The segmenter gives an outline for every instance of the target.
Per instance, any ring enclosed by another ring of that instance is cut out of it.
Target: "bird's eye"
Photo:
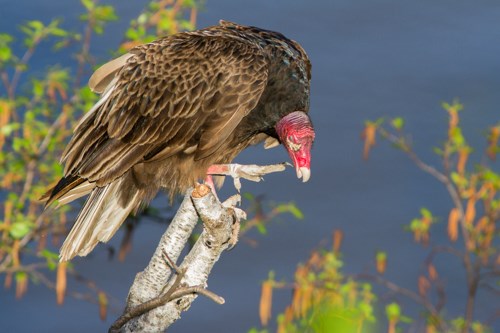
[[[288,141],[293,142],[295,141],[293,136],[289,135],[291,136],[288,136]]]

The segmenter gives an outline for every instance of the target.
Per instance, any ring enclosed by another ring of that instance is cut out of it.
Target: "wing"
[[[95,182],[99,186],[107,184],[119,177],[136,164],[146,160],[164,158],[180,152],[195,154],[195,159],[202,159],[214,153],[244,117],[256,106],[267,83],[267,60],[260,47],[252,43],[223,36],[205,36],[201,34],[184,33],[134,48],[130,53],[102,66],[93,77],[91,84],[94,89],[103,92],[101,99],[91,111],[82,119],[64,153],[62,160],[65,164],[65,176],[74,175]]]

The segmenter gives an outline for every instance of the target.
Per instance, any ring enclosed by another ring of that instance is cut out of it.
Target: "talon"
[[[240,223],[236,213],[236,210],[234,213],[235,217],[234,222],[232,226],[232,233],[230,238],[228,242],[229,244],[227,250],[232,250],[235,246],[238,241],[238,239],[240,228]]]
[[[267,174],[275,172],[284,171],[287,165],[291,165],[289,163],[285,162],[279,164],[262,166],[254,165],[226,164],[218,164],[210,166],[207,171],[207,175],[214,175],[231,176],[235,187],[239,193],[241,189],[241,178],[256,182],[259,182],[264,180],[263,176]]]

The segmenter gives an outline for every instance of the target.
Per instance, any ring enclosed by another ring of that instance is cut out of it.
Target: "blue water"
[[[207,0],[206,8],[199,16],[199,26],[215,25],[220,18],[279,31],[301,43],[308,53],[313,64],[311,111],[317,133],[313,155],[312,178],[306,185],[297,181],[293,171],[267,177],[265,182],[257,184],[244,183],[244,189],[274,201],[295,201],[307,216],[303,222],[284,217],[270,227],[268,236],[249,235],[259,243],[255,249],[243,240],[234,250],[223,255],[210,278],[208,287],[226,298],[226,305],[220,306],[200,297],[171,330],[175,332],[243,332],[258,324],[258,302],[261,282],[270,270],[275,270],[277,277],[291,280],[297,263],[302,260],[322,241],[329,240],[333,229],[340,228],[346,233],[343,248],[346,273],[374,270],[372,257],[379,248],[389,252],[388,277],[405,287],[416,289],[416,277],[425,269],[420,265],[427,252],[411,242],[411,236],[402,229],[424,206],[445,220],[451,204],[442,186],[418,169],[399,152],[379,142],[368,163],[361,159],[362,143],[359,137],[364,120],[387,116],[404,116],[416,150],[425,160],[438,165],[439,161],[431,149],[443,141],[447,118],[439,103],[459,97],[467,109],[462,114],[464,132],[472,146],[484,147],[484,128],[500,119],[500,3],[495,1],[384,1],[380,0],[340,1],[257,0],[253,1]],[[118,313],[136,272],[143,269],[163,230],[164,225],[145,221],[135,234],[133,251],[125,263],[107,262],[104,245],[87,258],[73,261],[78,269],[117,299],[107,322],[100,322],[95,305],[69,298],[63,307],[56,307],[54,294],[43,287],[31,285],[27,297],[16,302],[12,291],[1,291],[1,332],[57,332],[61,331],[84,332],[105,331]],[[80,8],[76,0],[42,1],[0,1],[0,31],[13,32],[22,21],[38,18],[45,21],[54,16],[64,18],[66,27],[77,27]],[[446,276],[449,313],[458,317],[464,309],[464,278],[459,261],[445,256],[437,260],[440,276]],[[111,24],[105,37],[97,37],[94,49],[105,61],[109,56],[108,50],[117,46],[127,21],[135,15],[144,2],[113,2],[124,21]],[[241,163],[269,163],[288,160],[282,148],[271,152],[253,148],[240,155]],[[476,312],[477,318],[483,320],[500,307],[500,300],[490,293],[481,290]],[[285,291],[275,295],[275,315],[290,299],[290,293]],[[41,70],[61,58],[34,57],[34,65]],[[444,222],[431,235],[436,242],[446,239]],[[418,308],[408,301],[403,309],[413,315],[418,315]],[[117,246],[122,235],[121,231],[110,243]],[[482,156],[476,152],[472,158],[478,162]],[[80,288],[76,282],[70,282],[69,288]],[[391,295],[381,301],[391,301]]]

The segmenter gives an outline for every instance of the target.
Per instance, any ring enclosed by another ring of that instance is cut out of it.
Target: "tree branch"
[[[235,215],[232,208],[226,208],[217,200],[208,186],[199,184],[194,190],[188,192],[176,215],[161,240],[148,266],[143,272],[137,274],[133,285],[130,290],[124,315],[111,327],[110,332],[122,332],[163,331],[180,317],[180,313],[188,309],[198,293],[207,295],[219,303],[223,303],[223,299],[205,290],[209,273],[222,252],[229,247],[235,220]],[[172,271],[177,271],[177,267],[165,261],[164,255],[173,263],[177,260],[197,221],[199,216],[204,225],[204,230],[188,255],[186,255],[175,279],[169,279]],[[168,289],[166,293],[162,293],[164,289]]]
[[[373,281],[379,284],[396,293],[404,296],[412,300],[418,304],[423,305],[428,312],[436,319],[440,318],[440,313],[438,309],[426,298],[411,290],[400,286],[392,282],[387,280],[380,276],[366,273],[363,273],[354,275],[355,279],[360,279]],[[445,332],[447,331],[447,325],[443,320],[439,320],[436,324],[437,324],[439,330]]]
[[[112,326],[108,332],[162,332],[180,317],[182,311],[186,311],[199,293],[222,305],[225,302],[223,298],[206,289],[208,277],[212,268],[224,250],[228,249],[236,244],[239,227],[239,221],[246,218],[245,212],[235,206],[241,200],[239,195],[232,196],[221,204],[208,185],[198,185],[193,189],[188,190],[183,201],[165,233],[162,237],[147,267],[137,274],[134,282],[130,289],[124,313]],[[240,171],[245,171],[243,177],[241,172],[230,172],[230,176],[246,178],[257,181],[265,174],[284,170],[284,165],[280,164],[273,166],[256,167],[234,166]],[[199,218],[203,224],[203,231],[190,251],[184,258],[179,268],[176,264]],[[218,170],[218,174],[226,174],[227,170]]]

